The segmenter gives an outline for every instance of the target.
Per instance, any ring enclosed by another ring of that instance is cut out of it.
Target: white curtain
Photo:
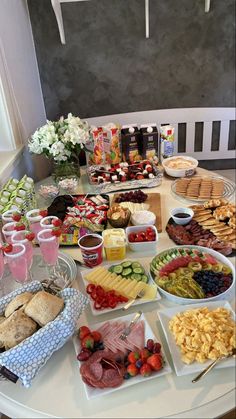
[[[12,84],[9,73],[5,54],[3,44],[0,37],[0,151],[8,151],[13,150],[20,146],[23,142],[23,138],[25,137],[25,131],[20,112],[15,96]]]

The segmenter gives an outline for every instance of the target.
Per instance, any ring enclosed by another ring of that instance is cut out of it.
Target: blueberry
[[[103,350],[104,349],[104,345],[103,342],[100,342],[98,348],[100,349],[98,350]]]
[[[138,369],[141,368],[141,367],[143,364],[142,360],[140,359],[138,360],[137,360],[135,364]]]
[[[129,373],[127,372],[126,372],[123,377],[125,379],[129,379],[130,377]]]

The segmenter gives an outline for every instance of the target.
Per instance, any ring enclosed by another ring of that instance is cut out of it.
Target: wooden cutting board
[[[159,233],[162,232],[162,227],[161,208],[161,195],[158,193],[147,193],[145,190],[145,192],[148,196],[147,201],[146,199],[145,203],[149,204],[149,211],[153,212],[156,216],[156,221],[155,225]],[[115,193],[113,198],[112,203],[111,205],[115,204],[115,199],[121,194],[117,193]],[[130,222],[129,225],[132,225]]]

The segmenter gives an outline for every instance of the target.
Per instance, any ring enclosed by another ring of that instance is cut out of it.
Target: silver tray
[[[156,168],[156,174],[154,178],[153,179],[131,180],[125,182],[109,183],[105,183],[97,184],[92,182],[90,178],[91,174],[91,173],[94,169],[95,165],[87,168],[87,173],[90,185],[92,185],[95,193],[99,194],[103,193],[104,194],[111,192],[134,189],[145,188],[151,188],[159,186],[162,182],[163,174],[160,170]]]
[[[31,269],[31,279],[34,280],[40,281],[44,287],[45,290],[54,294],[64,288],[72,286],[73,282],[76,278],[77,274],[77,267],[75,262],[70,255],[60,252],[59,253],[58,261],[58,265],[55,270],[50,269],[50,272],[42,259],[39,247],[34,249],[33,263]],[[0,283],[0,297],[8,294],[16,289],[21,287],[22,284],[15,281],[12,276],[6,264],[3,277]]]
[[[236,187],[235,183],[228,179],[222,176],[214,175],[204,175],[198,176],[194,176],[194,178],[196,177],[216,179],[220,179],[224,181],[224,189],[223,193],[222,198],[227,199],[228,199],[235,193]],[[175,198],[185,203],[202,203],[206,201],[208,200],[206,199],[199,199],[201,198],[192,199],[188,198],[177,193],[176,192],[176,184],[179,179],[179,178],[172,182],[171,187],[172,194],[173,194]]]

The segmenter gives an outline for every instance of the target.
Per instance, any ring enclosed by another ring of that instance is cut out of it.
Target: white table
[[[202,380],[195,384],[190,383],[194,375],[177,377],[173,370],[172,374],[132,386],[126,391],[122,389],[101,398],[87,402],[72,342],[70,340],[63,348],[55,353],[40,372],[30,389],[26,389],[18,383],[16,385],[9,382],[0,382],[0,411],[11,417],[41,417],[100,418],[160,418],[164,417],[183,418],[212,418],[217,417],[229,411],[235,407],[235,370],[230,368],[214,370]],[[160,235],[157,249],[151,254],[144,254],[128,252],[126,256],[145,261],[150,261],[157,252],[174,245],[165,232],[165,226],[168,219],[170,209],[182,205],[170,194],[171,179],[164,178],[161,186],[148,191],[161,193],[163,231]],[[141,306],[154,332],[158,329],[166,350],[168,358],[172,367],[172,362],[157,316],[157,309],[173,306],[171,303],[163,299],[160,301],[146,304]],[[127,314],[120,310],[110,314],[93,317],[88,306],[80,319],[81,324],[98,322]],[[91,187],[88,187],[84,174],[81,181],[80,192],[88,192]],[[79,270],[75,286],[83,291],[83,286]],[[79,250],[65,250],[79,259]],[[207,171],[198,169],[199,174]],[[129,312],[135,312],[134,306]],[[46,179],[44,183],[49,183]]]

